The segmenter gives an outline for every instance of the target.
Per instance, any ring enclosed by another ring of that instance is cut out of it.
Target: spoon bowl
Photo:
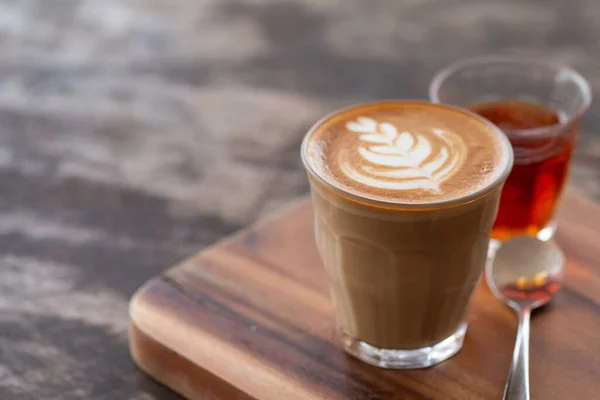
[[[494,295],[516,311],[520,308],[528,308],[532,310],[548,303],[554,294],[559,290],[563,277],[564,254],[553,242],[545,242],[529,236],[519,236],[504,242],[496,252],[493,260],[486,270],[486,281]]]

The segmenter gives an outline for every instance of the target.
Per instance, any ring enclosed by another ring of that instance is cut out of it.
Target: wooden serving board
[[[437,366],[421,370],[385,370],[365,364],[343,353],[335,332],[326,274],[317,255],[313,239],[312,210],[308,199],[303,199],[292,207],[205,250],[144,285],[130,301],[130,347],[133,358],[142,370],[189,399],[259,400],[370,399],[500,399],[510,363],[517,322],[512,312],[495,299],[483,282],[478,288],[469,315],[469,327],[463,349],[453,358]],[[560,224],[556,240],[568,256],[565,286],[551,305],[534,315],[531,328],[531,387],[533,399],[600,399],[600,207],[572,192],[566,195],[559,214]]]

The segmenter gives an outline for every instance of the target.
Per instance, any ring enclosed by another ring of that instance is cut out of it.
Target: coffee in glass
[[[384,101],[351,107],[334,113],[317,123],[307,134],[302,146],[302,158],[308,174],[315,213],[315,231],[317,246],[329,276],[338,324],[346,351],[366,362],[385,368],[416,368],[429,366],[449,358],[461,348],[466,328],[466,313],[474,290],[480,279],[485,264],[490,231],[496,215],[502,186],[512,166],[512,152],[508,140],[493,124],[467,111],[447,106],[415,101]]]

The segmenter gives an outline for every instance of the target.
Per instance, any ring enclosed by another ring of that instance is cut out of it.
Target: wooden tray
[[[517,321],[512,312],[495,299],[483,282],[476,292],[469,316],[469,328],[463,350],[446,362],[428,369],[404,371],[383,370],[358,361],[343,352],[335,334],[326,276],[314,247],[311,206],[305,198],[292,207],[205,250],[144,285],[130,301],[130,347],[133,358],[142,370],[189,399],[265,400],[360,399],[500,399],[510,362]],[[600,207],[574,193],[568,193],[562,204],[557,241],[567,254],[566,285],[551,305],[534,315],[531,328],[531,389],[533,399],[599,399],[600,392]]]

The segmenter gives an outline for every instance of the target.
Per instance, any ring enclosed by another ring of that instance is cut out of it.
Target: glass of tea
[[[573,69],[540,61],[506,57],[482,57],[463,61],[450,66],[438,73],[430,84],[429,95],[432,102],[445,103],[466,108],[486,118],[501,128],[511,142],[514,152],[514,167],[506,182],[502,191],[498,215],[492,230],[492,245],[511,237],[522,234],[536,236],[542,240],[548,240],[553,236],[556,228],[554,212],[567,178],[575,140],[578,135],[580,122],[591,101],[591,91],[585,79]]]

